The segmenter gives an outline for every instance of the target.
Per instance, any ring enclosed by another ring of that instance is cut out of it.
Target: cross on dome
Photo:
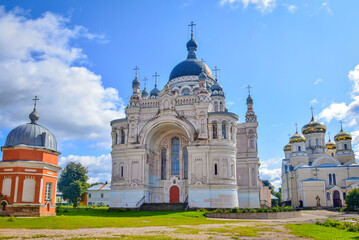
[[[157,87],[157,77],[161,76],[156,73],[158,72],[155,72],[155,73],[152,77],[156,78],[155,79],[155,87]]]
[[[295,123],[296,129],[296,133],[298,133],[297,129],[298,127],[298,123]]]
[[[144,88],[146,88],[146,83],[148,80],[146,76],[143,80],[144,82]]]
[[[252,88],[249,84],[246,88],[248,89],[248,93],[250,96],[250,89]]]
[[[343,123],[341,119],[339,122],[341,126],[341,131],[343,131],[342,124]]]
[[[36,95],[34,99],[32,99],[34,102],[34,110],[36,110],[36,101],[40,100]]]
[[[138,75],[138,71],[140,68],[139,69],[137,65],[133,70],[135,70],[136,74],[136,78]]]
[[[219,67],[218,69],[216,65],[215,68],[211,71],[215,72],[215,79],[217,82],[218,77],[217,79],[217,72],[220,71]]]
[[[193,23],[193,22],[192,20],[191,24],[187,25],[191,27],[191,38],[193,38],[193,27],[197,25]]]

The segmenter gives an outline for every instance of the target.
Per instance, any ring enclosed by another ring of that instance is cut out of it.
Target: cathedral
[[[207,65],[196,58],[197,43],[193,38],[192,30],[191,39],[187,43],[187,58],[175,66],[171,72],[167,83],[161,91],[156,85],[149,93],[146,87],[142,88],[136,72],[136,76],[132,82],[133,92],[126,110],[126,117],[122,119],[116,119],[111,122],[112,132],[112,177],[110,199],[110,208],[139,208],[142,204],[167,203],[182,203],[190,208],[222,208],[245,207],[255,208],[260,206],[260,182],[258,176],[259,160],[257,154],[257,131],[258,123],[253,108],[253,101],[250,94],[247,99],[247,111],[245,115],[245,122],[238,122],[239,117],[235,113],[229,112],[226,106],[224,90]]]
[[[282,162],[282,199],[288,205],[295,207],[341,207],[345,205],[346,194],[355,188],[359,188],[359,164],[356,163],[354,153],[352,149],[352,136],[344,131],[342,127],[339,133],[334,136],[334,144],[329,137],[329,141],[325,143],[326,126],[323,123],[317,122],[312,113],[312,118],[310,122],[302,127],[302,134],[297,132],[291,137],[289,142],[284,148],[285,157]]]

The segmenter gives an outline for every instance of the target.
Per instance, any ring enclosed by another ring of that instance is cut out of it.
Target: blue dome
[[[187,48],[191,48],[192,47],[196,49],[198,46],[198,45],[194,39],[192,38],[187,42],[186,46]]]
[[[247,104],[253,104],[253,100],[250,95],[247,97]]]
[[[151,89],[150,96],[153,96],[157,97],[158,95],[159,89],[158,91],[157,86],[155,86],[155,87],[152,91]]]
[[[216,84],[212,85],[211,90],[212,92],[217,90],[218,91],[223,91],[223,89],[218,83],[214,83]]]
[[[140,85],[140,83],[137,77],[137,75],[134,80],[132,82],[132,87],[139,87]]]
[[[51,150],[57,151],[57,142],[55,136],[46,128],[42,126],[35,123],[28,123],[19,126],[13,129],[8,135],[6,139],[5,146],[3,147],[22,146],[27,146],[45,148]]]
[[[198,76],[198,75],[202,73],[202,70],[206,75],[207,77],[213,79],[213,75],[211,71],[206,64],[196,59],[186,59],[175,66],[171,72],[169,79],[170,80],[178,77],[194,75]]]
[[[146,88],[144,88],[144,90],[142,92],[142,97],[147,97],[148,96],[148,92]]]

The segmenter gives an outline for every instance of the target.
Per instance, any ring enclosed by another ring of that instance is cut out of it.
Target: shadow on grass
[[[141,211],[129,210],[121,211],[114,209],[109,210],[108,208],[78,208],[66,207],[62,207],[57,210],[57,216],[87,216],[110,217],[146,217],[159,216],[164,215],[162,216],[174,215],[174,217],[179,216],[184,217],[188,216],[189,217],[202,217],[203,213],[198,212],[178,211]]]

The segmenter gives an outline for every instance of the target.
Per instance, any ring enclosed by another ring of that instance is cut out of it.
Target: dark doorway
[[[172,186],[170,189],[170,203],[179,203],[179,188],[176,186]]]
[[[338,190],[335,190],[333,193],[333,207],[342,207],[341,199],[340,198],[340,194]]]

